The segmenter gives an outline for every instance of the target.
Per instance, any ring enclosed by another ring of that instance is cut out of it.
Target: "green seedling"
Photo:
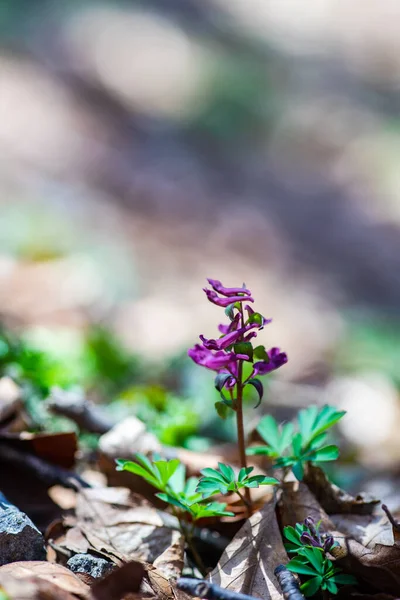
[[[198,490],[199,480],[194,477],[185,480],[185,469],[178,459],[166,460],[157,459],[152,461],[142,454],[135,454],[136,462],[121,459],[117,459],[117,470],[124,470],[138,475],[158,490],[156,496],[171,506],[172,512],[178,520],[180,529],[192,553],[194,559],[201,572],[206,572],[193,542],[195,523],[200,519],[213,517],[234,516],[234,513],[227,511],[225,503],[206,501],[212,494],[208,494],[206,500]],[[219,494],[219,490],[216,490],[215,494]]]
[[[297,432],[294,424],[289,423],[279,427],[275,419],[269,415],[263,418],[256,429],[267,445],[249,448],[246,454],[255,455],[265,455],[274,459],[273,467],[288,470],[292,470],[297,479],[302,480],[304,475],[304,468],[307,463],[316,463],[336,460],[340,454],[337,445],[325,445],[327,435],[326,431],[340,420],[344,415],[346,411],[338,411],[333,407],[326,405],[319,410],[317,406],[312,406],[299,412],[297,418]]]
[[[338,594],[338,585],[352,584],[356,583],[356,579],[351,575],[343,574],[341,569],[335,566],[331,559],[327,555],[338,545],[331,536],[320,533],[321,522],[315,524],[313,519],[309,517],[302,523],[298,523],[293,527],[284,527],[284,535],[289,542],[284,544],[287,552],[295,555],[286,566],[288,570],[300,575],[302,580],[305,579],[300,588],[305,597],[312,597],[320,590]]]
[[[237,476],[232,467],[218,462],[219,469],[206,468],[201,471],[203,476],[200,480],[197,486],[196,491],[202,494],[202,498],[206,498],[216,494],[222,494],[237,493],[244,503],[246,503],[246,499],[241,492],[244,488],[257,488],[261,485],[276,485],[280,482],[275,478],[262,475],[250,475],[255,467],[249,467],[241,468]]]

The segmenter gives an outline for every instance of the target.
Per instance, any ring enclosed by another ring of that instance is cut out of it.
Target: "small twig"
[[[393,528],[400,533],[400,522],[395,520],[393,516],[388,508],[386,504],[382,504],[381,508],[386,514]]]
[[[382,504],[382,509],[386,514],[388,519],[392,526],[392,530],[394,539],[394,543],[398,548],[400,545],[400,522],[395,519],[388,508],[386,504]]]
[[[217,585],[204,580],[188,578],[183,577],[177,580],[177,586],[178,588],[192,596],[209,600],[257,600],[255,597],[244,594],[234,592],[222,588]]]
[[[304,600],[304,596],[300,591],[298,582],[292,573],[283,565],[278,565],[274,571],[274,573],[278,581],[281,588],[284,600]]]
[[[115,425],[104,413],[101,408],[92,403],[84,396],[82,392],[73,392],[56,388],[53,389],[50,397],[47,401],[47,408],[54,414],[63,416],[75,422],[81,430],[87,431],[91,433],[103,434],[109,431]]]

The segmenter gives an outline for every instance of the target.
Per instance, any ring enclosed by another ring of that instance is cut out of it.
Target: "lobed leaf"
[[[295,573],[314,576],[318,574],[314,568],[305,563],[299,558],[293,558],[287,563],[286,568],[290,571]]]
[[[339,448],[335,445],[329,445],[315,450],[307,456],[308,460],[318,462],[322,462],[336,460],[339,455]]]
[[[310,597],[314,595],[318,590],[321,586],[323,579],[320,575],[317,576],[310,579],[306,582],[301,585],[300,589],[302,593],[303,593],[305,597]]]

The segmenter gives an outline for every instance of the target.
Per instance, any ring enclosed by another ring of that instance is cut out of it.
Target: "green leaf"
[[[298,416],[299,428],[303,438],[303,442],[304,446],[308,446],[312,441],[316,437],[338,422],[344,415],[346,411],[337,411],[333,406],[325,405],[318,411],[317,406],[312,406],[299,412]]]
[[[218,414],[222,419],[226,419],[230,412],[230,409],[225,402],[224,402],[219,401],[215,403],[215,407]]]
[[[167,485],[171,488],[174,493],[186,493],[186,487],[191,480],[195,480],[196,486],[198,481],[197,478],[190,478],[185,484],[186,474],[186,470],[185,466],[181,463],[178,467],[174,473],[170,478]]]
[[[313,428],[313,437],[321,433],[335,424],[346,414],[346,411],[337,411],[336,408],[328,405],[324,405],[320,411],[315,421]]]
[[[238,354],[246,355],[249,359],[251,362],[253,359],[253,348],[251,343],[249,342],[239,342],[235,344],[234,344],[233,348],[235,353]]]
[[[242,467],[239,472],[238,477],[238,482],[242,483],[241,482],[254,470],[254,467]]]
[[[299,432],[293,436],[292,441],[292,446],[294,454],[297,458],[301,456],[302,445],[303,439],[302,441],[302,436]]]
[[[189,510],[188,506],[186,505],[182,502],[175,496],[171,494],[165,493],[157,493],[156,496],[167,503],[176,506],[181,509],[187,511]]]
[[[315,450],[307,455],[307,460],[315,462],[319,462],[332,461],[337,459],[339,455],[339,448],[334,445],[329,445],[316,450]]]
[[[300,589],[302,593],[303,593],[305,597],[310,597],[314,595],[318,590],[320,587],[323,580],[322,576],[317,576],[310,579],[306,582],[301,585]]]
[[[179,467],[180,463],[179,459],[173,459],[168,461],[162,460],[158,460],[153,463],[155,467],[158,471],[161,480],[165,487],[168,482],[177,469]]]
[[[226,494],[228,490],[228,485],[225,483],[223,484],[216,481],[203,478],[199,482],[196,488],[197,492],[202,494],[204,498],[213,495],[221,493],[222,494]]]
[[[326,579],[326,587],[329,592],[333,594],[337,594],[338,590],[338,588],[334,581],[332,579],[328,579],[327,581]]]
[[[253,407],[256,408],[260,405],[263,397],[263,392],[264,390],[262,382],[258,379],[254,378],[247,380],[247,384],[249,384],[253,386],[256,390],[258,394],[259,399],[258,403]]]
[[[264,455],[272,457],[276,457],[277,455],[276,451],[273,448],[269,446],[254,446],[246,449],[246,454],[250,456],[251,455]]]
[[[263,325],[264,321],[264,317],[259,313],[257,312],[253,312],[255,313],[251,313],[248,318],[247,321],[248,324],[257,324],[261,326]]]
[[[325,559],[322,549],[316,548],[314,547],[310,548],[306,547],[303,552],[304,555],[318,573],[323,574],[324,572],[324,562],[329,563],[328,559]]]
[[[224,311],[227,317],[232,321],[234,318],[235,317],[234,312],[235,304],[233,303],[226,307]]]
[[[135,462],[121,459],[117,459],[117,470],[121,471],[125,470],[141,477],[156,488],[163,489],[161,483],[158,478],[143,467]]]
[[[255,347],[253,351],[253,353],[254,357],[259,359],[267,363],[269,363],[270,359],[264,345],[260,345],[256,347]]]
[[[297,458],[293,456],[285,456],[283,457],[277,458],[274,465],[273,464],[273,468],[282,468],[290,466],[292,466],[297,463]]]
[[[214,384],[215,388],[220,392],[221,392],[227,380],[231,378],[233,376],[229,373],[220,373],[215,377]]]
[[[332,578],[336,583],[345,585],[348,584],[357,584],[357,580],[354,576],[346,574],[337,574],[332,577]]]
[[[195,477],[190,477],[186,482],[185,486],[183,491],[185,496],[191,496],[195,494],[196,488],[199,482],[199,479]]]
[[[256,476],[249,477],[247,481],[245,481],[245,487],[258,487],[261,485],[279,485],[280,482],[275,478],[261,475],[254,475]],[[248,485],[250,484],[256,484],[254,485]]]
[[[305,443],[308,442],[312,435],[314,423],[318,413],[318,407],[314,405],[299,411],[297,418],[299,426],[299,430],[303,439]]]
[[[279,454],[282,454],[291,443],[292,442],[294,427],[293,423],[287,423],[282,425],[280,438],[278,447],[279,451]]]
[[[296,529],[291,526],[285,526],[283,530],[284,536],[291,542],[297,546],[299,545],[301,546],[303,545],[300,539],[300,533],[295,530]]]
[[[309,442],[307,446],[307,450],[314,450],[318,448],[325,440],[327,436],[327,434],[325,433],[321,433],[315,437]]]
[[[190,508],[194,521],[202,518],[217,516],[234,516],[234,513],[225,510],[226,504],[222,503],[214,502],[213,503],[203,504],[193,504]]]
[[[218,463],[219,468],[224,477],[225,477],[226,481],[230,482],[235,481],[235,475],[234,471],[230,465],[226,465],[222,463]]]
[[[275,419],[270,415],[265,415],[260,421],[257,427],[257,431],[265,442],[271,447],[276,455],[279,455],[279,447],[280,437],[279,432],[278,425]]]
[[[301,482],[304,476],[304,469],[303,465],[301,461],[299,461],[294,464],[293,463],[292,469],[293,473],[298,480]]]
[[[301,561],[299,558],[293,558],[287,563],[286,568],[290,571],[296,573],[313,576],[318,575],[313,567],[310,566]]]
[[[215,469],[209,468],[205,468],[201,470],[201,474],[205,477],[209,479],[213,479],[222,483],[228,483],[232,480],[226,478],[223,473]]]

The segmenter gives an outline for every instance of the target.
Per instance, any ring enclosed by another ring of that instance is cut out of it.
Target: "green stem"
[[[193,541],[193,537],[194,523],[190,532],[188,530],[186,539],[188,546],[190,549],[197,567],[203,576],[207,575],[207,570],[203,562],[201,557],[198,552],[195,544]]]
[[[237,426],[238,444],[240,463],[242,468],[247,468],[247,459],[245,451],[245,440],[243,418],[243,386],[242,382],[243,374],[243,361],[240,360],[238,364],[237,394],[236,418]],[[251,516],[252,503],[249,489],[245,487],[245,496],[248,516]]]
[[[191,552],[196,565],[202,575],[205,576],[207,572],[203,562],[193,542],[193,537],[194,523],[190,532],[186,526],[184,526],[179,514],[175,507],[171,504],[172,513],[176,518],[178,522],[180,531],[187,545]]]
[[[239,359],[238,364],[237,390],[236,409],[236,419],[237,425],[238,445],[240,462],[241,468],[246,468],[247,466],[246,448],[244,430],[243,417],[243,361]],[[245,502],[247,509],[248,516],[251,516],[252,503],[249,489],[245,487]],[[240,305],[241,327],[244,327],[244,322],[245,322],[242,305]]]
[[[246,506],[247,508],[251,508],[251,504],[249,504],[247,498],[238,490],[236,490],[236,492]],[[245,490],[247,489],[246,487]]]

